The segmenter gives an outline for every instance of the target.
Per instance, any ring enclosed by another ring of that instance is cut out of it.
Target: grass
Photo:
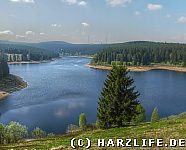
[[[59,150],[62,149],[71,149],[70,146],[70,141],[73,137],[77,139],[81,138],[83,139],[88,138],[92,141],[92,145],[91,149],[101,149],[97,147],[97,140],[100,139],[113,139],[120,138],[125,139],[129,138],[134,139],[134,138],[140,140],[145,138],[148,139],[153,138],[155,139],[160,138],[164,139],[165,142],[168,142],[170,138],[179,139],[186,139],[186,119],[182,118],[176,118],[174,119],[166,120],[166,119],[160,122],[154,123],[147,123],[141,124],[137,126],[131,126],[118,128],[114,128],[106,130],[96,130],[79,133],[68,135],[61,136],[57,136],[50,138],[42,138],[44,139],[30,141],[17,144],[1,146],[0,149],[4,150],[8,149],[23,150],[27,149],[28,150],[34,150],[32,149],[41,150],[48,150],[52,148],[55,148],[60,147]],[[129,148],[132,149],[138,149],[136,148]],[[155,147],[151,149],[156,149]],[[182,149],[178,147],[177,149]],[[159,148],[161,149],[165,149],[165,148]],[[171,148],[167,148],[166,149],[170,149]]]

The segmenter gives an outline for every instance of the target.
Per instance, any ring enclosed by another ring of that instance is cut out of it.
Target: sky
[[[72,43],[112,43],[143,40],[151,41],[174,42],[186,43],[186,0],[0,0],[0,40],[6,40],[24,42],[60,41],[64,41]]]

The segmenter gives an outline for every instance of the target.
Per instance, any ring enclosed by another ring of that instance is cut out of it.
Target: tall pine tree
[[[139,95],[138,91],[133,90],[136,88],[131,85],[134,83],[134,80],[128,75],[129,71],[123,66],[119,66],[114,65],[104,84],[104,87],[101,93],[98,104],[98,115],[97,115],[99,122],[101,128],[106,128],[114,126],[118,126],[118,127],[122,126],[128,122],[130,122],[132,118],[136,115],[136,106],[140,103],[137,99]]]

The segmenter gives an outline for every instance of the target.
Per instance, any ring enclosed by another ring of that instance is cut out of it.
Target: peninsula
[[[27,87],[27,82],[24,81],[21,77],[14,75],[11,74],[1,80],[0,81],[0,101],[3,100],[12,93],[16,91],[18,91],[22,89]]]

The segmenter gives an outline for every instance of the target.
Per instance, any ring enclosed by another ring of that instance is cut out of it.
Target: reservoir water
[[[65,132],[68,125],[71,124],[78,124],[78,118],[80,113],[83,112],[87,115],[87,119],[90,124],[96,121],[97,103],[105,78],[106,80],[107,71],[92,69],[85,66],[85,64],[89,63],[91,59],[85,58],[69,58],[67,57],[62,59],[56,60],[48,63],[36,64],[28,64],[10,65],[11,73],[21,76],[24,80],[28,82],[28,87],[20,91],[14,93],[5,100],[0,103],[0,114],[1,112],[0,122],[7,124],[11,121],[16,121],[27,126],[31,130],[36,127],[40,127],[48,133],[60,134]],[[154,107],[158,107],[160,116],[164,117],[186,111],[186,73],[162,70],[152,70],[154,71],[142,72],[131,72],[130,74],[134,79],[136,88],[141,94],[139,99],[145,108],[148,120]]]

